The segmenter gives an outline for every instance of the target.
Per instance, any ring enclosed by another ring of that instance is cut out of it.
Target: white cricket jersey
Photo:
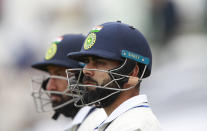
[[[78,129],[77,131],[93,131],[95,127],[97,127],[101,122],[107,118],[107,115],[103,108],[96,108],[82,123]]]
[[[92,108],[95,108],[90,106],[86,106],[82,108],[81,108],[79,112],[77,113],[72,122],[72,123],[65,128],[64,131],[76,131],[78,127],[79,127],[82,122],[83,120],[84,122],[85,116],[86,118],[88,114]]]
[[[124,102],[120,105],[109,115],[109,117],[93,130],[97,131],[161,131],[160,125],[159,122],[153,113],[148,104],[147,97],[146,95],[139,95],[134,97],[133,97]]]

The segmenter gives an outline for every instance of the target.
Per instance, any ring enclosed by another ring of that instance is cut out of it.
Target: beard
[[[69,117],[74,118],[75,114],[76,115],[80,108],[74,106],[74,102],[70,103],[60,108],[54,110],[55,112],[63,115],[66,117]],[[74,98],[70,97],[64,98],[63,95],[56,95],[61,98],[61,102],[57,102],[53,101],[52,103],[52,107],[55,107],[60,105]]]
[[[71,103],[70,103],[60,108],[54,110],[55,112],[55,113],[64,115],[65,117],[69,117],[74,118],[75,114],[76,115],[80,108],[74,106],[74,102],[73,102]],[[53,108],[65,103],[66,102],[74,98],[68,96],[66,97],[62,96],[64,95],[56,94],[51,94],[54,95],[60,98],[60,102],[54,101],[52,101],[52,106]],[[45,80],[42,83],[41,88],[45,90],[46,90],[46,87],[49,81],[49,78]],[[55,117],[54,119],[56,119]]]
[[[85,103],[86,104],[99,100],[95,105],[97,108],[102,108],[110,106],[118,97],[120,94],[120,92],[115,91],[117,90],[113,90],[101,88],[97,88],[92,90],[87,89],[87,91],[83,96],[83,100]],[[87,76],[84,76],[83,79],[83,81],[89,81],[95,83],[98,87],[98,82]],[[108,87],[114,88],[118,88],[117,84],[113,82],[114,83],[109,84]],[[103,84],[100,85],[103,86],[112,80],[110,79],[105,79],[103,83]],[[109,96],[110,94],[115,93],[113,92],[117,92],[118,93],[112,94],[114,95]],[[102,100],[99,99],[101,99],[105,97],[106,97],[107,95],[108,97]]]

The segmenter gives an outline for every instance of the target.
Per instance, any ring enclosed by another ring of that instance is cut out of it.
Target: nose
[[[86,64],[83,70],[83,74],[87,76],[93,76],[94,75],[94,71],[90,70],[86,70],[89,69],[94,69],[94,68],[91,63],[87,63],[89,64]]]
[[[50,78],[48,83],[46,87],[46,90],[53,91],[51,90],[56,90],[55,78],[54,80],[54,78]]]

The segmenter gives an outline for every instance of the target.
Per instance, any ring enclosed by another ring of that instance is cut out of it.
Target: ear
[[[137,77],[139,72],[139,68],[138,65],[136,65],[131,74],[131,76]]]

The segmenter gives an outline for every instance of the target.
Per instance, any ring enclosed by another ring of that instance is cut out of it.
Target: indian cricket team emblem
[[[90,33],[87,37],[84,43],[84,49],[87,50],[91,48],[94,44],[96,40],[96,34],[94,33]]]
[[[53,43],[52,43],[50,47],[48,49],[46,53],[45,58],[47,60],[51,59],[56,53],[57,51],[57,44]]]
[[[57,44],[59,44],[63,39],[63,37],[61,36],[59,37],[57,37],[52,43],[48,49],[45,56],[45,59],[48,60],[52,58],[53,58],[57,51]]]

